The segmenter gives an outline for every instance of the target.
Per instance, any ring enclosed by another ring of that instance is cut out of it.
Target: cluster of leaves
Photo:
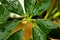
[[[23,9],[20,3],[19,0],[0,0],[0,40],[22,40],[22,37],[24,33],[24,29],[22,29],[18,31],[13,34],[10,33],[22,22],[22,20],[14,19],[14,20],[8,20],[10,13],[16,13],[16,14],[20,15],[26,19],[27,22],[29,23],[30,22],[34,21],[37,24],[37,26],[34,25],[32,25],[32,40],[47,40],[47,38],[50,37],[46,35],[49,34],[49,33],[52,29],[57,29],[59,27],[50,20],[48,20],[46,19],[48,17],[48,13],[49,15],[51,14],[52,15],[52,14],[55,14],[56,12],[58,12],[59,15],[59,12],[60,12],[59,8],[60,9],[59,3],[60,4],[60,0],[58,0],[58,3],[57,2],[58,5],[57,8],[55,7],[55,8],[53,8],[54,7],[53,5],[54,5],[53,3],[54,3],[54,0],[41,0],[39,2],[37,0],[24,0],[24,7],[25,7],[25,11],[26,11],[26,13],[24,13]],[[39,15],[41,16],[44,13],[44,11],[46,11],[47,10],[47,15],[45,16],[45,19],[34,19],[32,17],[34,17],[34,16]],[[55,15],[54,18],[58,15]],[[58,9],[59,11],[57,11]],[[51,4],[53,4],[51,5]],[[54,11],[52,12],[52,11]],[[51,2],[52,2],[52,3]],[[7,20],[8,20],[8,21]],[[25,27],[24,28],[25,28]]]

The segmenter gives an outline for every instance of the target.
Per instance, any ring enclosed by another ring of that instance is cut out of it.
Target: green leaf
[[[35,4],[37,0],[24,0],[24,3],[25,9],[27,13],[27,14],[31,15],[34,8]]]
[[[25,30],[21,30],[17,32],[8,38],[7,40],[22,40],[23,35],[24,31]]]
[[[23,9],[19,1],[17,0],[1,0],[2,3],[10,12],[18,14],[22,16],[24,12],[23,13]]]
[[[37,18],[36,22],[38,26],[41,30],[47,34],[53,29],[57,29],[59,27],[50,20],[38,19]]]
[[[48,35],[49,37],[57,39],[60,39],[60,28],[56,28],[58,29],[53,29]]]
[[[58,7],[59,15],[60,17],[60,0],[58,0]]]
[[[6,40],[8,37],[12,35],[11,33],[16,27],[20,22],[21,21],[9,21],[3,24],[0,24],[0,40]]]
[[[53,7],[49,15],[48,14],[48,19],[52,19],[52,16],[58,11],[56,7]]]
[[[32,30],[33,36],[33,40],[46,40],[46,34],[41,30],[36,27],[33,27]]]
[[[36,5],[33,11],[34,16],[37,15],[41,14],[45,11],[47,10],[51,3],[51,0],[42,0],[37,4]]]
[[[58,8],[60,12],[60,0],[58,0]]]
[[[45,19],[47,19],[50,14],[51,16],[51,11],[52,11],[54,7],[53,8],[54,4],[54,0],[52,0],[52,2],[50,4],[49,9],[48,7],[47,12],[44,18]]]
[[[0,24],[4,23],[8,18],[10,13],[9,12],[2,3],[0,6]]]

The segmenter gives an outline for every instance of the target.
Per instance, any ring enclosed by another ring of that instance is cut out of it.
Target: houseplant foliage
[[[26,11],[26,13],[23,12],[23,9],[20,3],[19,0],[0,0],[0,40],[23,40],[23,36],[25,31],[25,28],[27,28],[28,26],[30,26],[30,29],[29,30],[33,30],[31,31],[32,32],[32,35],[30,36],[30,39],[25,39],[25,40],[30,40],[31,39],[31,40],[47,40],[47,38],[49,38],[49,36],[48,35],[50,31],[51,31],[52,29],[57,29],[59,27],[50,20],[45,18],[45,19],[36,19],[37,18],[33,19],[32,17],[36,16],[36,15],[42,15],[44,11],[46,11],[49,8],[52,1],[54,1],[54,0],[41,0],[38,3],[37,0],[24,0],[24,7],[25,7],[25,11]],[[19,15],[22,16],[22,19],[20,20],[19,19],[14,19],[14,20],[8,20],[10,13],[15,13]],[[60,4],[60,0],[58,0],[59,2],[58,2],[58,9],[60,9],[59,3]],[[19,24],[22,28],[20,29],[20,27],[18,29],[16,29],[18,27]],[[27,22],[24,25],[23,22]],[[27,26],[27,25],[29,25]],[[60,10],[59,10],[60,11]],[[31,29],[32,28],[32,29]]]

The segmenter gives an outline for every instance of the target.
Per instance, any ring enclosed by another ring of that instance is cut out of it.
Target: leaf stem
[[[49,14],[48,12],[44,18],[44,19],[48,19],[47,18]]]
[[[49,18],[50,19],[54,18],[52,19],[54,19],[60,15],[60,12],[55,13],[54,15]]]
[[[60,12],[58,12],[54,14],[53,17],[54,18],[58,17],[60,14]]]

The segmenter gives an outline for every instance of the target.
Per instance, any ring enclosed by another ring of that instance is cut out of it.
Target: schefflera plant
[[[48,40],[47,38],[49,38],[48,33],[49,35],[49,33],[52,29],[56,29],[59,27],[50,20],[44,19],[33,19],[32,17],[36,16],[37,15],[42,15],[42,13],[46,10],[47,10],[50,5],[52,1],[53,0],[40,0],[40,2],[37,2],[37,0],[24,0],[24,5],[26,13],[24,13],[23,9],[19,1],[20,0],[0,0],[0,40]],[[23,19],[19,20],[20,19],[8,20],[10,13],[15,13],[21,16],[22,16]],[[27,37],[27,38],[24,37],[28,36]],[[29,37],[29,35],[30,35],[30,36]],[[24,39],[24,38],[25,38],[26,39]]]

